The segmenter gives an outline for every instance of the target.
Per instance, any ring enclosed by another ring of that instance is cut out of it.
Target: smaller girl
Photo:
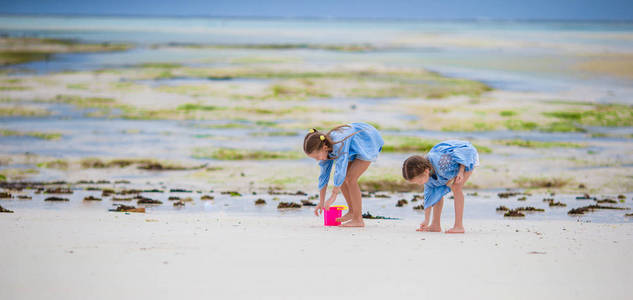
[[[303,148],[306,155],[318,161],[321,168],[321,173],[318,179],[318,187],[320,191],[320,201],[314,212],[318,216],[322,210],[326,210],[336,200],[338,193],[342,192],[349,208],[348,213],[336,220],[340,222],[347,222],[340,226],[351,227],[363,227],[361,191],[358,182],[359,177],[365,172],[371,163],[375,161],[384,144],[382,137],[374,127],[365,123],[352,123],[345,125],[338,126],[326,133],[313,129],[305,136]],[[334,186],[331,197],[325,201],[327,187],[333,165],[337,166],[333,178]]]
[[[424,185],[424,197],[425,219],[417,230],[437,232],[441,232],[440,220],[443,203],[443,196],[452,191],[454,196],[455,216],[455,222],[453,227],[445,233],[464,233],[463,221],[464,197],[462,189],[472,173],[474,168],[480,164],[477,149],[470,143],[465,141],[449,140],[440,143],[434,146],[425,157],[417,155],[408,158],[404,161],[402,172],[404,179],[413,183]],[[433,219],[429,227],[431,208],[433,208]]]

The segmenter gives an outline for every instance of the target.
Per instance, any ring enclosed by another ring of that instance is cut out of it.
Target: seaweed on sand
[[[236,191],[224,191],[222,192],[221,193],[221,194],[230,195],[232,197],[238,197],[242,196],[242,194]]]
[[[510,209],[505,206],[500,206],[496,208],[496,211],[510,211],[508,210]]]
[[[421,205],[415,206],[412,208],[415,210],[423,210],[425,209],[423,204],[419,204]]]
[[[0,192],[0,198],[12,198],[12,194],[8,192]]]
[[[539,208],[537,208],[529,206],[527,207],[519,207],[515,209],[516,211],[527,212],[543,212],[546,210]]]
[[[301,204],[300,204],[293,202],[280,202],[277,207],[278,209],[289,208],[301,208]]]
[[[504,215],[504,217],[525,217],[525,214],[524,214],[520,211],[514,209],[507,211]]]
[[[522,194],[519,192],[502,192],[497,194],[499,198],[507,198],[519,195]]]
[[[316,204],[315,204],[309,200],[301,200],[302,205],[305,206],[316,206]]]
[[[408,201],[405,199],[401,199],[397,201],[396,206],[397,207],[401,207],[408,204]]]
[[[367,219],[377,219],[394,220],[399,220],[399,218],[397,218],[381,216],[375,215],[377,216],[372,215],[368,212],[362,214],[362,218]]]
[[[214,196],[206,195],[202,195],[204,196],[201,196],[200,200],[214,200]]]
[[[44,191],[44,193],[49,194],[73,194],[73,192],[72,190],[68,188],[63,188],[60,187],[56,188],[49,188]]]
[[[258,199],[253,203],[256,205],[262,205],[266,204],[266,201],[264,199],[260,198]]]
[[[182,201],[177,201],[173,203],[173,206],[176,207],[184,207],[185,205],[186,204]]]
[[[83,198],[85,199],[82,200],[87,201],[100,201],[103,199],[95,197],[91,195],[88,196]]]
[[[617,202],[616,200],[605,198],[606,199],[596,200],[595,200],[597,204],[605,203],[612,204],[616,204]]]
[[[137,202],[137,204],[162,204],[162,201],[156,200],[149,198],[145,197],[138,195],[140,196],[136,196]]]
[[[116,212],[130,212],[141,213],[145,213],[145,208],[143,207],[135,208],[137,207],[119,204],[118,204],[116,208],[112,209],[109,209],[109,211]]]
[[[570,215],[576,215],[583,214],[586,212],[591,212],[597,209],[602,209],[623,210],[627,210],[628,208],[612,206],[594,205],[588,205],[590,206],[585,206],[573,209],[572,209],[567,213]]]
[[[0,213],[13,213],[13,211],[6,209],[1,206],[0,207]]]
[[[69,201],[69,199],[68,198],[56,197],[49,197],[44,200],[45,201]]]

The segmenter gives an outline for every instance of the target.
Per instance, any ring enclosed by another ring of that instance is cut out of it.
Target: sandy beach
[[[190,213],[156,212],[144,214],[111,213],[92,210],[42,210],[34,209],[1,215],[0,222],[2,245],[0,255],[0,298],[5,299],[174,299],[340,299],[344,298],[395,299],[431,298],[452,299],[475,298],[498,299],[628,299],[632,290],[628,282],[633,274],[633,224],[597,224],[572,221],[466,220],[467,235],[414,232],[418,222],[411,220],[366,220],[367,227],[363,229],[323,227],[319,218],[237,216],[224,213]],[[443,226],[447,227],[452,220],[444,220]]]

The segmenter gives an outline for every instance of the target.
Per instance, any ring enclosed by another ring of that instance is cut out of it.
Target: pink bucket
[[[324,225],[327,226],[338,226],[342,223],[336,221],[336,219],[341,217],[342,215],[342,211],[347,209],[347,207],[345,206],[340,205],[336,206],[330,206],[328,210],[324,210]]]

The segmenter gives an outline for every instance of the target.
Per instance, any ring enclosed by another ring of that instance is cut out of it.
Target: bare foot
[[[465,231],[463,227],[454,227],[450,229],[446,231],[444,232],[446,233],[464,233]]]
[[[432,225],[427,228],[427,231],[432,232],[441,232],[442,230],[441,231],[441,226],[439,225]]]
[[[339,226],[344,227],[364,227],[365,225],[363,220],[356,220],[352,219],[352,220],[348,222],[341,225]]]
[[[336,219],[336,221],[341,223],[346,222],[352,219],[352,216],[350,212],[347,213],[341,217]]]
[[[424,232],[428,231],[428,225],[426,224],[420,224],[419,228],[415,230],[420,232]]]

